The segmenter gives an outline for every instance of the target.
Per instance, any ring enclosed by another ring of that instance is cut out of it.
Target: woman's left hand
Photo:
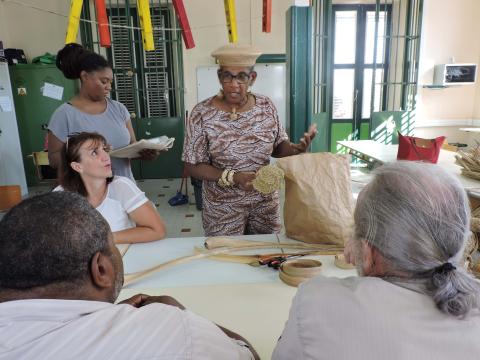
[[[291,146],[299,153],[303,153],[307,150],[315,136],[317,132],[317,128],[316,124],[312,124],[309,129],[300,140],[301,141],[297,144],[292,144]]]
[[[139,155],[138,159],[143,160],[149,160],[147,161],[153,160],[157,158],[159,154],[159,151],[154,150],[150,149],[142,149],[139,153]]]

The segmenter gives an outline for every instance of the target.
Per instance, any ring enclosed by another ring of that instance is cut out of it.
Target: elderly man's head
[[[464,316],[474,303],[478,303],[478,283],[465,273],[460,263],[466,239],[469,235],[469,223],[470,215],[469,206],[465,192],[459,182],[436,165],[410,162],[398,162],[385,165],[378,169],[373,180],[364,188],[359,197],[355,211],[355,238],[353,243],[355,259],[360,273],[367,276],[390,277],[422,283],[427,292],[432,295],[438,307],[444,312],[458,316]]]
[[[0,222],[0,301],[5,301],[26,298],[46,298],[85,299],[114,302],[123,284],[123,268],[120,255],[114,244],[109,225],[97,211],[80,195],[67,192],[54,192],[27,199],[9,211]]]

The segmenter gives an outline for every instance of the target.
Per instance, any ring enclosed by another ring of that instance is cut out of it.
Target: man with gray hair
[[[255,352],[243,338],[188,311],[174,299],[167,296],[153,297],[137,295],[117,305],[113,305],[123,285],[123,267],[121,257],[113,242],[113,238],[108,224],[98,212],[80,195],[68,192],[54,192],[27,199],[9,211],[0,222],[0,359],[250,359],[257,358]]]
[[[360,193],[354,215],[355,231],[351,244],[360,277],[353,277],[342,279],[317,277],[301,285],[295,297],[286,326],[273,354],[273,359],[348,359],[431,360],[472,359],[480,354],[480,282],[464,271],[462,259],[465,242],[470,235],[469,228],[470,211],[467,197],[459,182],[436,165],[410,162],[397,162],[382,166],[377,170],[374,178]]]

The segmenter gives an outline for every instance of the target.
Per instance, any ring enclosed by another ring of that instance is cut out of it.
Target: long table
[[[350,154],[375,166],[390,162],[396,161],[397,157],[398,145],[390,144],[384,144],[371,140],[360,140],[358,141],[337,141],[338,144],[348,149]],[[437,165],[441,167],[449,173],[458,178],[462,185],[469,194],[476,198],[480,198],[480,181],[466,177],[461,174],[461,167],[455,163],[455,152],[445,150],[441,149]]]
[[[138,293],[153,295],[167,294],[175,297],[190,310],[240,334],[250,341],[257,350],[262,359],[269,359],[287,320],[292,299],[297,289],[284,284],[278,277],[278,272],[272,268],[252,266],[209,259],[200,259],[160,271],[125,287],[120,294],[119,301]],[[183,256],[191,255],[195,246],[203,246],[205,237],[193,237],[189,238],[171,238],[150,243],[130,245],[123,258],[125,274],[150,268],[163,262]],[[339,277],[356,276],[356,271],[337,268],[334,264],[334,256],[306,256],[322,261],[322,275]],[[236,239],[273,242],[295,242],[282,235],[253,235],[233,237]],[[271,249],[252,250],[247,253],[264,254],[295,250],[273,248]]]

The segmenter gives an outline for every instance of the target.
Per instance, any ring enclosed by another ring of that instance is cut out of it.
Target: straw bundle
[[[472,149],[466,150],[459,150],[455,156],[456,160],[456,164],[460,165],[462,167],[461,171],[462,175],[478,180],[480,180],[480,146],[476,146],[478,147]]]
[[[479,246],[479,242],[478,237],[480,233],[480,207],[475,208],[477,209],[472,210],[471,215],[470,230],[473,232],[467,241],[464,252],[464,261],[468,269],[472,274],[478,278],[480,278],[480,269]]]

